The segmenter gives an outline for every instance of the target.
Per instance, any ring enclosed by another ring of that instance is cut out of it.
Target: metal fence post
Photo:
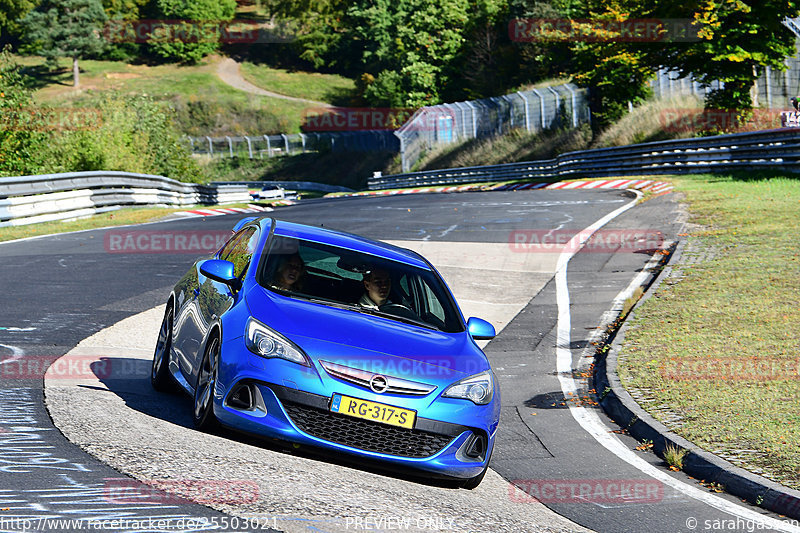
[[[288,156],[290,154],[290,150],[288,136],[285,134],[281,134],[281,138],[282,137],[284,141],[285,151]]]
[[[475,108],[473,103],[469,101],[466,101],[465,104],[470,108],[472,117],[472,134],[471,138],[477,138],[477,120]]]
[[[302,150],[304,154],[306,151],[306,136],[302,133],[298,134],[300,135],[302,143]]]
[[[206,138],[208,142],[209,149],[209,153],[212,157],[213,155],[213,145],[211,137],[207,136],[206,137]]]
[[[272,153],[270,140],[268,135],[264,135],[264,137],[267,143],[268,155],[268,157],[272,158]]]
[[[225,136],[225,140],[226,138],[228,142],[229,152],[229,157],[231,158],[235,157],[233,155],[233,146],[231,137],[227,136]]]
[[[529,102],[526,95],[520,91],[518,93],[523,100],[524,104],[525,120],[526,131],[531,132],[530,121]]]
[[[568,84],[562,85],[569,91],[571,96],[572,116],[572,126],[577,128],[579,123],[578,119],[577,102],[577,95],[573,88]]]
[[[766,92],[767,106],[770,110],[772,107],[772,97],[770,83],[771,85],[771,70],[769,66],[765,66],[765,80]]]
[[[540,103],[540,117],[542,131],[543,130],[547,129],[546,123],[545,112],[545,106],[543,96],[537,89],[531,89],[532,92],[538,96]]]
[[[504,95],[500,97],[509,104],[509,112],[508,110],[509,117],[509,129],[514,129],[514,118],[513,105],[513,101],[511,100],[509,95]]]
[[[252,144],[248,136],[244,136],[248,146],[248,154],[250,159],[254,159],[253,158]]]

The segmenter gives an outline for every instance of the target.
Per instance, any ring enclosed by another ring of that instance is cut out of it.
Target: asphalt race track
[[[142,249],[114,251],[108,235],[141,230],[163,234],[224,235],[241,216],[181,219],[133,228],[88,231],[0,244],[3,304],[0,314],[0,531],[45,530],[89,530],[90,520],[105,520],[106,531],[218,530],[353,531],[628,531],[753,531],[753,516],[779,528],[775,517],[723,495],[713,494],[682,474],[669,472],[653,454],[634,450],[638,443],[626,436],[595,407],[569,400],[585,394],[591,386],[580,376],[589,363],[590,342],[615,299],[648,264],[655,250],[649,241],[630,251],[599,245],[573,255],[540,244],[543,237],[566,235],[565,239],[607,217],[602,236],[661,233],[665,241],[675,240],[681,229],[681,216],[672,194],[653,197],[633,207],[633,193],[612,190],[534,191],[412,195],[306,201],[271,213],[278,218],[344,230],[418,249],[435,264],[452,288],[466,316],[482,316],[503,330],[484,348],[501,382],[503,412],[491,475],[473,492],[377,469],[228,433],[211,437],[191,429],[190,400],[181,396],[155,393],[149,386],[147,371],[163,304],[170,288],[192,263],[196,255]],[[91,366],[107,359],[118,374],[104,375]],[[43,371],[57,359],[48,375],[45,400]],[[84,520],[57,525],[43,519]]]

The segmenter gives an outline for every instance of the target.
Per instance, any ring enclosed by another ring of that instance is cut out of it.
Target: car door
[[[204,340],[212,324],[237,302],[239,294],[227,285],[204,276],[198,266],[198,293],[195,307],[198,318],[199,331],[197,333],[199,339]],[[257,226],[249,226],[238,232],[230,242],[230,246],[226,244],[217,256],[220,259],[232,262],[234,266],[234,272],[237,277],[242,280],[248,268],[259,239],[259,232]],[[194,351],[192,360],[185,363],[184,374],[188,382],[193,384],[196,380],[196,371],[203,355],[202,345]]]

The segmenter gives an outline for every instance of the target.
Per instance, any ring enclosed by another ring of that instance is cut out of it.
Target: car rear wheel
[[[160,330],[153,358],[151,373],[151,384],[155,390],[164,392],[175,390],[175,384],[169,371],[168,367],[171,348],[172,334],[172,308],[167,306]]]
[[[213,395],[218,375],[218,371],[220,348],[220,342],[218,336],[214,336],[207,345],[203,359],[198,372],[197,382],[195,387],[193,420],[196,428],[208,432],[217,429],[219,424],[213,411]]]

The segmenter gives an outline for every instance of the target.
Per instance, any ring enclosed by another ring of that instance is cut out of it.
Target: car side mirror
[[[210,259],[203,262],[200,266],[200,272],[207,277],[215,281],[228,285],[231,289],[238,290],[240,283],[234,272],[234,264],[230,261],[214,259]]]
[[[492,339],[496,336],[496,332],[492,324],[482,319],[474,317],[468,318],[467,326],[469,334],[476,340],[488,340]]]

